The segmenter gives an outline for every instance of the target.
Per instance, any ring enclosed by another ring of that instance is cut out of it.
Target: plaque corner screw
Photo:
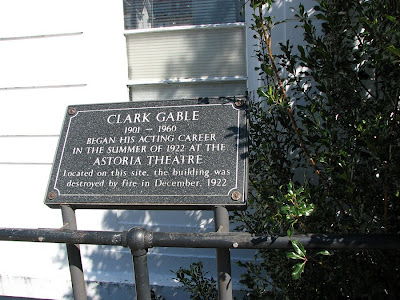
[[[241,200],[242,196],[240,192],[238,191],[234,191],[231,195],[232,200],[237,201]]]
[[[242,99],[238,99],[235,101],[235,105],[236,107],[240,107],[244,105],[244,100]]]
[[[49,192],[48,196],[49,200],[52,200],[56,198],[57,194],[55,191],[50,191],[52,192]]]
[[[71,115],[75,115],[77,113],[77,109],[74,107],[70,107],[68,110],[68,114]]]

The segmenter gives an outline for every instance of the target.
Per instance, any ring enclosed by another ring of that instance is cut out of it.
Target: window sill
[[[163,80],[146,80],[148,81],[140,80],[132,80],[128,81],[128,86],[149,85],[159,85],[159,84],[163,85],[170,84],[193,83],[205,83],[226,82],[245,81],[247,80],[247,76],[237,76],[233,77],[215,77],[193,78],[182,78]]]
[[[216,29],[239,28],[245,27],[245,23],[243,22],[237,22],[235,23],[215,24],[199,25],[177,26],[167,27],[151,28],[141,29],[137,29],[125,30],[124,33],[125,36],[137,34],[147,33],[158,32],[169,32],[173,31],[194,30],[199,30]]]

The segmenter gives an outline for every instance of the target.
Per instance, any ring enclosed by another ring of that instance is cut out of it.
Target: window
[[[244,20],[240,13],[242,5],[240,1],[234,0],[152,0],[146,0],[142,1],[132,0],[124,0],[125,25],[125,29],[134,29],[153,28],[190,25],[219,24],[240,22]]]
[[[246,89],[246,61],[245,28],[242,15],[240,13],[243,3],[237,0],[124,0],[125,24],[128,54],[130,95],[132,100],[156,100],[207,97],[222,96],[230,96],[244,93]]]

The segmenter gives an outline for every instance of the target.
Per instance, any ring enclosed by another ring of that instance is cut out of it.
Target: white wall
[[[44,197],[58,138],[67,104],[115,102],[128,101],[128,94],[126,86],[127,75],[125,41],[123,34],[123,18],[122,1],[71,0],[67,1],[41,0],[1,0],[0,5],[0,100],[1,106],[0,129],[0,227],[49,228],[58,228],[62,226],[61,211],[50,209],[43,204]],[[0,295],[43,298],[61,299],[70,293],[69,273],[65,256],[65,247],[61,245],[12,242],[0,242]],[[95,215],[94,220],[102,220],[104,212],[100,211]]]
[[[103,103],[128,101],[128,72],[123,20],[122,0],[1,0],[0,5],[0,100],[1,106],[0,129],[0,227],[37,228],[58,228],[62,226],[61,211],[47,207],[43,203],[48,180],[66,107],[71,104]],[[71,297],[70,280],[64,245],[54,244],[14,242],[0,242],[0,295],[39,298],[66,299]],[[144,226],[152,230],[201,232],[214,230],[211,211],[128,211],[78,210],[77,215],[78,228],[84,230],[126,230],[133,226]],[[133,280],[131,255],[128,250],[117,247],[81,246],[85,276],[88,281],[88,293],[92,299],[117,299],[132,292],[131,287],[116,288],[115,284],[131,284]],[[215,250],[177,249],[158,249],[150,249],[149,264],[151,284],[164,287],[165,296],[174,294],[168,288],[177,286],[170,270],[176,270],[181,266],[188,267],[191,261],[201,260],[215,276]],[[254,93],[259,83],[254,68],[256,64],[253,50],[248,47],[249,90]],[[288,14],[297,1],[278,1],[271,14]],[[298,38],[283,24],[276,33],[282,41],[288,38]],[[232,258],[251,259],[252,255],[247,251],[239,250],[232,253]],[[234,278],[238,278],[240,271],[233,265]],[[248,45],[253,45],[252,34],[248,34]],[[246,12],[249,18],[252,12]]]

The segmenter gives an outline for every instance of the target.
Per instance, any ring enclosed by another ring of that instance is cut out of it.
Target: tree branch
[[[265,27],[262,10],[262,6],[259,6],[258,8],[260,20],[264,41],[267,46],[267,50],[268,56],[270,60],[272,68],[281,91],[284,102],[288,104],[287,95],[285,88],[275,64],[275,60],[272,52],[271,25],[268,25],[268,33]],[[309,153],[306,147],[298,126],[294,117],[292,108],[288,105],[287,110],[291,123],[294,129],[301,148],[304,153],[308,159],[315,171],[325,186],[329,188],[327,181],[319,169],[314,160]]]

